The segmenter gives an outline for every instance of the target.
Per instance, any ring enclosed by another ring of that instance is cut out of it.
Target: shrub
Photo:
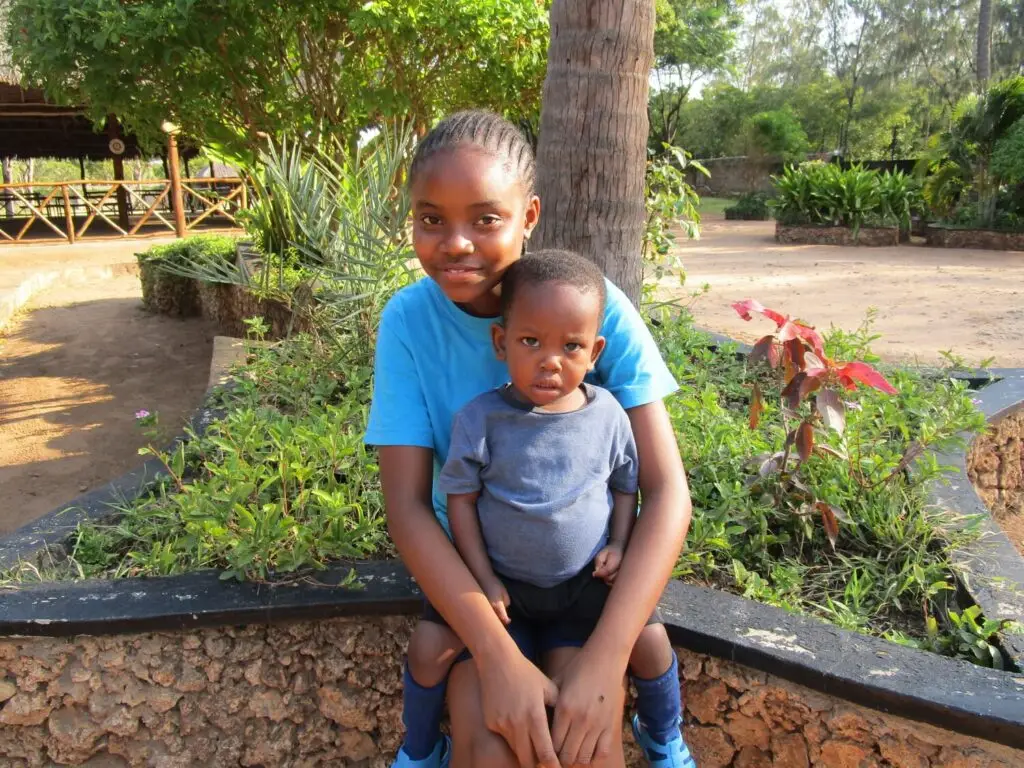
[[[751,192],[740,197],[735,204],[724,209],[725,220],[768,220],[771,215],[770,198],[768,194],[761,192]]]
[[[148,310],[164,314],[182,316],[199,315],[201,305],[198,287],[193,279],[176,273],[184,264],[201,263],[209,266],[209,271],[214,274],[231,266],[234,260],[236,239],[230,236],[201,235],[150,248],[136,256],[139,265],[143,304]]]
[[[909,226],[910,215],[920,208],[920,195],[916,182],[902,172],[882,173],[855,165],[844,170],[838,165],[816,162],[787,167],[779,177],[772,177],[776,192],[776,199],[772,204],[777,218],[784,224],[838,226],[851,228],[856,234],[862,226]]]
[[[758,113],[747,120],[743,129],[747,155],[751,157],[760,156],[774,158],[787,162],[798,162],[804,159],[809,149],[809,141],[798,117],[789,107],[783,109]]]

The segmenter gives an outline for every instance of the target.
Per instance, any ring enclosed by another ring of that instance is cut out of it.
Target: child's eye
[[[520,342],[525,346],[532,348],[539,347],[539,340],[534,337],[523,337]]]
[[[420,220],[424,225],[431,226],[436,226],[440,225],[441,221],[440,217],[434,215],[428,214],[421,216]]]
[[[500,225],[501,221],[501,217],[494,214],[486,214],[479,219],[479,223],[483,225],[488,227]]]
[[[564,347],[566,351],[571,352],[569,353],[578,351],[582,349],[582,344],[575,342],[569,342]]]

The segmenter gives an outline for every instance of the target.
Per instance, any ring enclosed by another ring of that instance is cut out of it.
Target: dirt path
[[[867,248],[820,246],[780,246],[773,241],[774,222],[729,222],[707,218],[701,241],[681,242],[682,256],[691,290],[709,282],[713,290],[692,308],[697,325],[749,342],[773,329],[768,320],[742,321],[729,304],[748,297],[824,329],[832,324],[851,331],[860,325],[871,306],[878,309],[875,331],[884,335],[873,347],[877,353],[890,360],[917,359],[923,362],[938,362],[943,350],[951,350],[973,364],[992,357],[996,367],[1024,367],[1024,253],[903,246],[896,248]]]
[[[199,402],[207,381],[214,328],[202,320],[180,320],[147,314],[141,309],[139,280],[133,273],[111,279],[90,281],[71,287],[55,288],[36,295],[0,334],[0,537],[87,490],[111,480],[139,463],[137,450],[146,439],[135,425],[134,413],[142,408],[159,414],[161,423],[171,430],[183,422]]]

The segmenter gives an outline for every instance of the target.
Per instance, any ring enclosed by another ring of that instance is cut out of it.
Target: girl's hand
[[[495,612],[504,625],[508,626],[511,622],[507,612],[507,608],[510,604],[510,598],[506,588],[496,576],[492,581],[486,582],[481,584],[484,593]]]
[[[545,706],[554,706],[558,697],[558,689],[549,678],[521,654],[517,653],[511,657],[498,660],[477,660],[477,669],[480,680],[483,715],[487,728],[503,737],[515,754],[521,768],[561,768],[552,743]]]
[[[603,579],[610,587],[614,582],[623,558],[624,548],[621,544],[610,542],[604,548],[600,550],[595,558],[595,569],[593,573],[593,577]]]
[[[621,729],[623,688],[627,659],[620,664],[603,659],[585,646],[566,667],[558,680],[559,696],[556,704],[552,735],[553,745],[563,766],[591,763],[609,756],[617,729]]]

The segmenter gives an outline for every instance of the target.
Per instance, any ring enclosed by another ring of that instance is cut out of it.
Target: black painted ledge
[[[673,642],[692,651],[716,656],[854,703],[1024,750],[1024,676],[1002,673],[858,634],[720,591],[672,581],[660,604]],[[316,576],[323,584],[338,584],[352,566],[356,571],[358,588],[317,586],[304,581],[291,585],[224,582],[212,571],[162,578],[85,581],[65,584],[39,584],[8,591],[0,602],[0,636],[51,636],[98,635],[321,619],[343,616],[411,615],[420,611],[422,596],[402,565],[392,560],[338,566]]]
[[[1024,559],[992,517],[991,512],[978,495],[967,473],[967,451],[938,455],[939,464],[954,468],[944,481],[933,483],[928,490],[930,503],[959,514],[977,516],[980,520],[981,537],[966,548],[956,553],[955,562],[964,568],[966,574],[962,579],[965,587],[987,617],[1012,620],[1024,625]],[[1024,374],[1006,377],[978,391],[974,398],[976,407],[983,413],[989,423],[994,423],[1024,407]],[[1001,646],[1018,670],[1024,671],[1024,633],[1005,632],[1000,635]]]

